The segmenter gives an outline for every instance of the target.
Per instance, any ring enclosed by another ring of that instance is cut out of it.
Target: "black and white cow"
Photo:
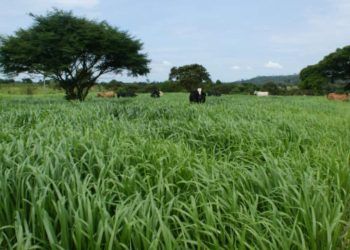
[[[190,92],[190,96],[189,97],[190,103],[205,103],[206,99],[206,93],[202,91],[202,88],[198,88],[197,90],[193,91]]]
[[[135,94],[136,93],[130,90],[126,90],[128,91],[121,91],[117,92],[117,96],[118,98],[123,97],[134,97],[138,96]]]
[[[151,97],[155,98],[159,98],[160,96],[160,91],[158,89],[154,89],[151,93]]]

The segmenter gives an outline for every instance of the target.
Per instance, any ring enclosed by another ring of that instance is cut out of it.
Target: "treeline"
[[[268,82],[263,84],[243,83],[234,82],[228,83],[217,81],[213,83],[204,84],[202,87],[205,91],[211,94],[253,94],[254,91],[267,91],[272,95],[323,95],[330,92],[336,92],[337,87],[341,88],[341,86],[331,85],[320,90],[304,89],[295,84],[291,84]],[[129,83],[113,80],[106,82],[101,82],[93,87],[93,91],[106,91],[125,92],[146,93],[150,93],[153,89],[158,89],[164,92],[187,92],[185,88],[175,81],[153,82],[135,82]],[[35,93],[39,91],[39,88],[45,86],[43,81],[36,82],[32,81],[19,81],[4,79],[0,79],[0,84],[3,85],[12,86],[18,88],[22,88],[25,93]],[[45,82],[46,90],[50,89],[55,92],[61,89],[57,82],[51,80]]]
[[[36,82],[31,79],[32,78],[22,78],[21,80],[17,80],[10,78],[0,78],[0,84],[6,84],[19,83],[17,84],[24,83],[35,83],[42,84],[45,83],[41,80]]]
[[[213,94],[252,94],[256,91],[268,91],[272,95],[321,95],[325,93],[320,93],[309,90],[300,89],[297,85],[294,84],[288,85],[284,83],[278,83],[268,82],[264,84],[259,85],[251,83],[223,83],[219,81],[215,83],[211,83],[205,84],[201,87],[207,92]],[[112,80],[113,81],[100,83],[96,87],[98,91],[109,90],[116,91],[129,91],[141,93],[148,93],[156,88],[164,92],[187,92],[183,86],[176,82],[172,81],[156,82],[152,82],[126,83],[118,81]]]
[[[287,75],[267,76],[258,76],[250,79],[237,81],[234,83],[252,83],[257,85],[261,85],[271,82],[278,84],[283,84],[288,85],[297,84],[300,82],[300,78],[298,74],[293,74],[295,75]]]
[[[269,82],[262,84],[257,84],[246,82],[238,83],[240,82],[232,82],[228,83],[217,81],[214,83],[209,83],[202,86],[205,91],[214,94],[253,94],[254,91],[267,91],[272,95],[323,95],[332,92],[341,92],[343,88],[342,84],[333,84],[323,85],[322,88],[312,89],[304,89],[298,84],[292,84]],[[96,91],[106,91],[111,90],[117,92],[121,91],[121,92],[125,91],[139,93],[149,93],[155,88],[165,92],[187,92],[183,86],[174,81],[152,82],[135,82],[129,83],[113,80],[99,83],[93,88]],[[16,81],[13,79],[0,79],[0,84],[5,85],[12,85],[25,88],[25,92],[36,92],[40,86],[44,86],[55,91],[60,90],[59,84],[53,80],[49,80],[45,82],[41,81],[36,82],[28,78],[24,78],[20,81]],[[36,88],[32,91],[31,85]]]
[[[17,82],[13,79],[4,79],[0,78],[0,84],[9,84]]]

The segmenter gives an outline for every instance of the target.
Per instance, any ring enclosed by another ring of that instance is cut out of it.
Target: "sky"
[[[336,49],[350,44],[350,0],[215,0],[64,0],[0,0],[0,35],[10,35],[20,28],[27,28],[33,23],[29,13],[43,14],[55,7],[66,10],[72,10],[75,15],[101,21],[105,20],[111,25],[127,31],[134,37],[141,40],[144,44],[144,51],[151,60],[151,71],[146,77],[136,78],[129,78],[124,75],[105,75],[100,79],[107,81],[111,79],[127,81],[137,81],[141,80],[160,81],[167,80],[171,67],[195,63],[204,65],[211,75],[213,81],[220,80],[226,82],[249,78],[261,75],[280,75],[299,73],[301,69],[308,65],[317,63],[326,55]]]

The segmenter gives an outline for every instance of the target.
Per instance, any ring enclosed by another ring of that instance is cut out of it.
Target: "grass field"
[[[15,84],[0,84],[0,95],[46,95],[57,94],[61,94],[64,92],[61,90],[55,89],[51,87],[48,86],[44,87],[42,85],[34,84],[17,83]]]
[[[258,98],[251,96],[236,96],[212,97],[203,105],[189,105],[186,94],[168,94],[159,99],[151,99],[147,94],[132,98],[105,100],[90,97],[85,103],[68,103],[60,96],[0,96],[0,248],[31,249],[316,249],[348,249],[350,237],[347,233],[350,219],[350,103],[330,102],[323,97],[278,97]]]

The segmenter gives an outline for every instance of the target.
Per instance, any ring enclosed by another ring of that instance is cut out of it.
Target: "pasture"
[[[134,98],[99,99],[91,95],[85,103],[67,102],[60,96],[0,96],[0,248],[11,249],[321,249],[349,249],[350,172],[350,102],[330,102],[324,97],[272,97],[238,96],[209,97],[204,105],[189,105],[187,94],[167,94],[158,100],[143,94]]]

